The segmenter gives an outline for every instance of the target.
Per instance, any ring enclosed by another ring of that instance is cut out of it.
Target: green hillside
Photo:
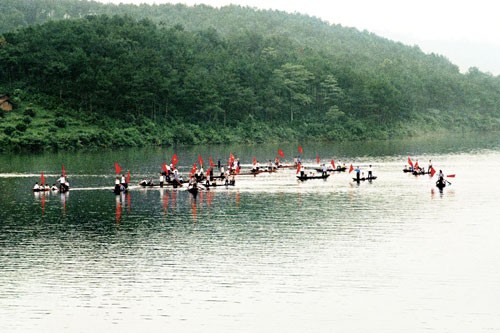
[[[232,6],[217,9],[206,6],[160,5],[156,6],[110,5],[77,0],[50,1],[4,0],[0,5],[0,96],[8,93],[15,110],[0,113],[0,149],[15,150],[74,149],[100,147],[238,142],[289,141],[309,139],[322,140],[348,140],[410,136],[449,131],[480,131],[500,129],[500,79],[472,68],[464,75],[444,57],[424,54],[418,48],[396,43],[367,32],[326,23],[318,19],[302,15]]]

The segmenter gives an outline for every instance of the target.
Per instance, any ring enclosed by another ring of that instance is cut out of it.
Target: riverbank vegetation
[[[473,68],[464,74],[443,56],[425,54],[416,47],[393,42],[370,33],[327,23],[308,16],[230,6],[217,9],[205,6],[161,5],[156,6],[106,5],[85,1],[39,1],[35,7],[29,7],[29,1],[5,1],[3,13],[17,13],[17,26],[9,16],[0,28],[0,95],[8,94],[14,110],[0,113],[0,150],[76,149],[102,147],[246,142],[250,143],[310,140],[356,140],[372,138],[381,139],[450,131],[488,131],[500,129],[500,78]],[[107,15],[111,11],[120,15]]]

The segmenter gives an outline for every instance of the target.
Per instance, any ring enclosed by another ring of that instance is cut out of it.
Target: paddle
[[[449,174],[451,175],[447,175],[446,177],[453,178],[455,178],[456,175],[454,174]],[[447,179],[445,179],[448,184],[451,185],[452,185],[451,181],[450,183]]]

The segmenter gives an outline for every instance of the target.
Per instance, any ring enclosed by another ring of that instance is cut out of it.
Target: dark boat
[[[313,176],[305,174],[302,176],[296,176],[299,180],[303,181],[313,179],[325,179],[329,177],[330,176],[329,174],[323,175]]]
[[[220,187],[235,186],[235,181],[227,181],[229,182],[222,183],[216,184],[218,183],[213,182],[208,185],[205,183],[199,183],[207,189],[216,187]]]
[[[50,187],[49,189],[42,188],[44,189],[39,188],[37,189],[32,189],[33,192],[46,192],[50,191]]]
[[[277,166],[277,168],[282,169],[288,168],[291,169],[296,169],[297,167],[297,165],[295,164],[289,164],[283,165],[285,164],[281,164]]]
[[[326,172],[343,172],[347,170],[347,168],[345,167],[338,167],[334,169],[330,168],[327,168]],[[322,168],[316,168],[314,169],[318,172],[322,172]]]
[[[436,187],[437,187],[441,190],[446,187],[446,181],[444,179],[440,179],[436,181]]]
[[[362,181],[371,181],[377,179],[377,176],[374,176],[370,177],[364,177],[357,179],[359,178],[352,178],[354,182],[355,181],[357,182]]]

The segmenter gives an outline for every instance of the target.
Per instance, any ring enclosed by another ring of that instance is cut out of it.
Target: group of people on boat
[[[115,181],[114,193],[117,194],[127,192],[128,188],[128,184],[126,178],[124,174],[120,175],[122,176],[116,176]]]
[[[48,185],[49,184],[44,183],[38,184],[40,183],[36,182],[32,190],[35,192],[41,192],[50,191],[54,192],[58,191],[62,193],[66,192],[69,190],[70,186],[66,176],[65,175],[61,175],[52,186]]]
[[[410,172],[415,175],[421,175],[430,174],[432,169],[432,162],[433,161],[429,160],[427,168],[419,166],[418,159],[414,164],[406,165],[405,166],[403,170],[403,172]]]
[[[371,164],[370,163],[367,169],[367,176],[365,176],[365,172],[361,170],[362,169],[358,166],[354,169],[356,176],[353,180],[357,182],[368,180],[368,181],[375,180],[377,177],[373,175],[373,168]]]

